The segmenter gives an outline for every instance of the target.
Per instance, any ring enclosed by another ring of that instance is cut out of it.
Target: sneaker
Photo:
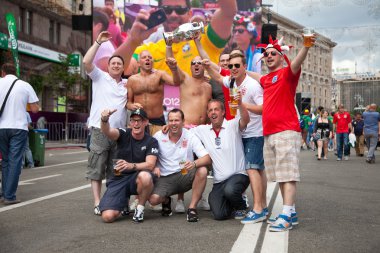
[[[281,214],[274,223],[270,225],[269,230],[269,231],[276,232],[283,232],[292,229],[292,224],[291,217],[289,217],[283,214]]]
[[[139,202],[137,198],[133,201],[132,202],[129,207],[129,209],[133,211],[134,210],[135,210]]]
[[[6,205],[11,205],[20,203],[21,201],[17,199],[12,200],[8,200],[4,199],[3,204]]]
[[[162,209],[161,213],[163,217],[164,216],[168,217],[172,215],[171,202],[171,197],[169,197],[169,202],[166,204],[162,203]]]
[[[233,212],[232,215],[234,218],[235,219],[244,219],[246,216],[246,211],[244,210],[237,210]]]
[[[344,160],[347,161],[349,160],[348,156],[344,156]]]
[[[246,207],[248,210],[249,206],[249,202],[247,194],[243,194],[242,197],[246,204]]]
[[[175,208],[175,212],[178,213],[185,213],[185,208],[183,200],[177,200],[177,202]]]
[[[131,213],[129,209],[129,208],[128,204],[124,209],[125,210],[121,211],[121,216],[124,216],[122,217],[127,216]]]
[[[341,161],[342,159],[341,158],[337,158],[336,161]]]
[[[263,221],[267,218],[266,217],[264,210],[260,213],[257,213],[252,210],[246,214],[245,218],[241,220],[241,223],[244,224],[251,224]]]
[[[214,178],[213,175],[207,175],[208,180],[209,179],[213,179]]]
[[[143,210],[139,210],[136,208],[134,213],[133,220],[135,222],[143,222],[144,220],[144,212]]]
[[[263,211],[265,214],[265,216],[268,216],[269,214],[269,210],[266,206],[264,209],[263,207]]]
[[[101,212],[99,208],[99,205],[98,205],[94,207],[94,214],[100,216],[101,214]]]
[[[190,222],[197,222],[199,220],[197,210],[192,208],[189,208],[187,211],[187,221]]]
[[[297,213],[292,213],[291,216],[292,225],[297,225],[299,224],[298,219]],[[279,217],[274,217],[276,218],[269,218],[267,221],[268,224],[274,224],[278,218]]]
[[[205,211],[209,211],[210,209],[209,203],[208,203],[207,199],[206,199],[202,197],[198,203],[197,208],[198,208]]]

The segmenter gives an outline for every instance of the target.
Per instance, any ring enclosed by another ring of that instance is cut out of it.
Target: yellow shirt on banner
[[[184,71],[191,75],[190,65],[191,67],[191,61],[194,57],[199,55],[198,51],[195,44],[193,40],[189,41],[185,41],[178,43],[173,43],[172,48],[174,55],[179,67]],[[167,73],[172,74],[165,62],[166,58],[166,45],[164,39],[162,39],[155,43],[150,42],[150,43],[139,46],[135,51],[133,57],[137,60],[139,54],[143,51],[148,50],[152,55],[154,62],[153,68],[166,71]],[[224,40],[218,37],[218,36],[209,25],[206,28],[205,34],[202,34],[201,41],[202,46],[209,56],[211,61],[218,63],[219,61],[219,56],[222,51],[228,40]]]

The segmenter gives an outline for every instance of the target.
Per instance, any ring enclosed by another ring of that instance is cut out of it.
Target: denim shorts
[[[262,170],[266,167],[264,165],[263,150],[264,142],[264,138],[265,137],[262,136],[258,137],[242,138],[243,141],[245,157],[246,165],[246,169],[251,169]]]

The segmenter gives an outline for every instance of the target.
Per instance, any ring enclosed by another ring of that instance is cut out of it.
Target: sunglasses
[[[240,29],[233,29],[232,33],[233,32],[234,35],[237,31],[239,34],[243,34],[246,30],[242,28],[238,28]]]
[[[239,64],[228,64],[228,68],[231,69],[234,67],[237,69],[239,69],[241,65]]]
[[[178,15],[182,15],[186,14],[189,10],[189,8],[188,7],[176,6],[162,6],[161,8],[164,10],[165,14],[170,15],[171,15],[173,11]]]
[[[200,61],[191,61],[191,65],[194,65],[199,64],[197,65],[202,65],[202,62]]]
[[[280,53],[278,53],[275,51],[271,51],[269,54],[268,52],[264,52],[263,56],[264,54],[264,57],[268,57],[270,53],[271,57],[272,56],[275,56],[279,54]]]

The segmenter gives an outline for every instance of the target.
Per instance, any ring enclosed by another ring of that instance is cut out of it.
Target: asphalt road
[[[0,205],[0,252],[48,252],[193,252],[327,252],[379,252],[380,244],[380,218],[379,214],[380,202],[380,164],[367,164],[362,157],[352,156],[350,160],[338,162],[330,154],[330,161],[317,161],[312,151],[301,151],[301,182],[298,186],[297,204],[296,208],[299,215],[300,225],[287,233],[268,233],[266,224],[242,225],[237,220],[214,221],[209,211],[200,211],[200,221],[196,223],[187,223],[185,214],[174,214],[170,217],[161,217],[159,213],[146,208],[145,221],[141,224],[132,223],[131,216],[119,220],[112,224],[104,224],[99,217],[93,214],[93,203],[89,182],[84,179],[88,152],[80,147],[68,149],[46,150],[45,166],[34,169],[23,169],[17,196],[23,201],[19,204],[11,206]],[[281,210],[281,198],[276,199],[278,186],[269,183],[268,192],[268,201],[272,200],[270,207],[275,214]],[[209,179],[206,192],[210,191],[213,182]],[[185,197],[185,204],[189,203],[190,192]],[[251,204],[253,196],[247,190]]]

